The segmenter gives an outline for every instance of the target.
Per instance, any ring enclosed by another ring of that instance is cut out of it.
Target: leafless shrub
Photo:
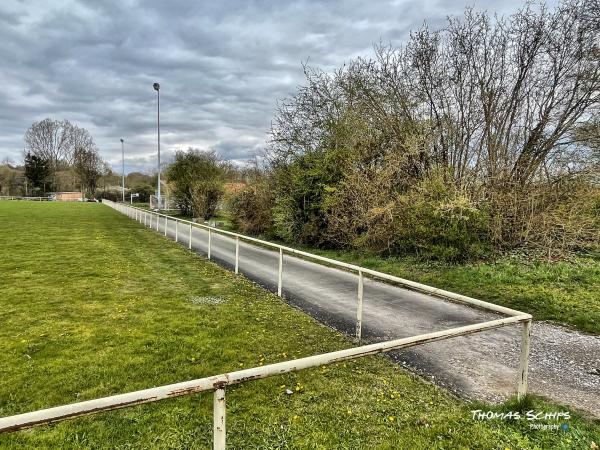
[[[375,59],[358,58],[331,74],[305,66],[307,84],[293,97],[280,103],[272,128],[269,155],[274,175],[275,219],[284,225],[281,237],[293,240],[330,243],[341,246],[362,245],[380,251],[392,251],[400,198],[409,198],[422,181],[441,175],[447,191],[476,207],[478,220],[488,220],[486,240],[498,248],[521,246],[552,248],[577,248],[583,242],[597,240],[597,233],[589,232],[595,220],[590,209],[580,204],[581,194],[598,184],[598,126],[594,118],[600,105],[600,20],[598,0],[565,0],[555,10],[529,3],[509,18],[495,17],[468,8],[463,17],[450,19],[445,29],[432,30],[425,26],[412,34],[405,48],[377,45]],[[441,215],[438,204],[424,202]]]

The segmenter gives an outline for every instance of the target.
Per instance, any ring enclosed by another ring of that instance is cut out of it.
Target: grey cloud
[[[411,0],[367,2],[361,0],[284,2],[272,0],[208,2],[194,0],[167,2],[161,0],[141,1],[75,0],[4,0],[0,5],[0,80],[3,90],[0,100],[0,158],[20,159],[24,133],[32,122],[48,117],[69,119],[90,130],[107,160],[119,168],[121,152],[119,138],[126,139],[126,170],[150,170],[156,165],[156,94],[152,89],[152,81],[161,82],[161,121],[162,143],[165,154],[190,146],[218,151],[223,157],[238,161],[248,160],[263,148],[277,100],[290,95],[302,81],[301,61],[330,70],[358,55],[369,55],[375,42],[381,40],[398,45],[426,20],[434,26],[440,26],[448,15],[461,14],[464,8],[463,0]],[[522,3],[515,0],[501,3],[481,0],[474,5],[482,9],[502,8],[499,12],[507,15]]]

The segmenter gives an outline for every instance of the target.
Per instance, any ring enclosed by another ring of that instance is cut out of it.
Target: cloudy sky
[[[161,82],[161,122],[162,148],[165,153],[191,146],[204,149],[215,149],[225,158],[244,162],[263,148],[277,100],[291,95],[302,81],[302,61],[330,70],[358,55],[370,55],[375,42],[381,40],[398,45],[426,20],[433,27],[442,26],[446,16],[462,14],[466,0],[316,1],[243,1],[23,0],[0,0],[0,161],[8,157],[17,162],[22,161],[23,135],[32,122],[48,117],[69,120],[88,129],[94,137],[104,158],[116,166],[121,163],[120,138],[126,141],[126,170],[149,170],[156,166],[156,92],[151,88],[154,81]],[[517,0],[479,0],[468,4],[502,14],[509,14],[523,4]]]

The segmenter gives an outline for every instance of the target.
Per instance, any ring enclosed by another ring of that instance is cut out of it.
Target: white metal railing
[[[239,241],[242,240],[277,249],[279,253],[277,294],[282,297],[283,281],[283,258],[284,252],[342,268],[357,273],[357,290],[356,331],[355,338],[357,342],[361,342],[364,287],[364,276],[368,275],[374,278],[393,282],[408,289],[424,293],[436,297],[468,305],[513,317],[521,317],[528,314],[516,310],[459,294],[401,278],[385,273],[329,258],[256,238],[171,216],[154,211],[143,209],[120,203],[116,203],[109,200],[102,200],[105,204],[142,223],[142,216],[147,221],[147,215],[150,214],[149,227],[152,228],[153,217],[155,217],[156,231],[159,231],[159,223],[164,217],[164,236],[168,236],[168,226],[169,220],[188,225],[189,231],[188,248],[192,250],[192,233],[193,227],[201,228],[208,231],[207,246],[207,259],[211,259],[212,232],[228,236],[235,237],[235,273],[239,274]],[[529,351],[529,339],[531,322],[523,327],[523,346],[527,348],[527,356]],[[527,357],[525,362],[521,361],[520,380],[527,377]],[[526,384],[517,390],[520,398],[526,391]],[[175,240],[178,241],[178,225],[176,225]]]
[[[143,390],[21,414],[0,419],[0,432],[10,432],[90,414],[211,390],[214,392],[213,433],[214,449],[225,449],[225,387],[254,380],[376,354],[520,323],[523,324],[520,353],[517,392],[518,399],[527,393],[528,365],[532,316],[515,310],[399,278],[380,272],[235,233],[119,203],[103,200],[105,204],[125,214],[152,229],[154,221],[158,232],[160,222],[164,218],[164,232],[166,237],[169,220],[175,221],[175,240],[179,241],[179,222],[189,226],[188,248],[192,249],[192,227],[208,229],[207,256],[211,257],[211,237],[213,232],[235,237],[235,273],[239,272],[239,241],[244,240],[279,249],[278,294],[282,294],[284,252],[302,256],[358,272],[356,338],[360,341],[362,324],[363,278],[365,274],[381,279],[388,280],[431,295],[471,305],[507,315],[508,317],[466,326],[327,353],[180,383]]]
[[[360,285],[361,278],[365,275],[399,284],[406,288],[428,294],[436,297],[470,305],[476,307],[511,316],[522,315],[523,313],[519,311],[459,294],[412,281],[381,272],[307,252],[256,238],[179,218],[148,210],[106,200],[102,202],[116,209],[141,223],[144,223],[151,228],[155,227],[158,232],[161,220],[165,225],[170,221],[186,224],[191,228],[195,227],[208,230],[207,255],[210,260],[211,253],[211,236],[212,232],[236,238],[236,256],[235,265],[239,265],[239,240],[242,240],[259,244],[263,246],[274,248],[279,250],[281,256],[286,253],[303,257],[356,272],[358,276],[357,281]],[[282,273],[278,274],[278,280],[282,282]],[[278,282],[278,294],[283,286]],[[282,264],[280,264],[278,272],[282,272]],[[167,235],[166,225],[163,232]]]
[[[0,200],[16,200],[37,201],[47,201],[49,197],[34,197],[14,196],[0,196]]]

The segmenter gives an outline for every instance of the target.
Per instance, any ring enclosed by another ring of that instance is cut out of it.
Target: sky
[[[125,142],[125,171],[150,171],[156,168],[157,152],[156,118],[157,96],[152,87],[153,81],[161,84],[161,155],[164,161],[177,150],[191,147],[216,151],[225,159],[243,163],[261,152],[268,138],[268,133],[278,100],[291,96],[303,82],[302,62],[330,71],[357,56],[372,56],[374,44],[380,41],[400,46],[425,20],[431,28],[443,27],[447,16],[462,15],[466,0],[314,1],[273,1],[55,0],[0,0],[0,162],[8,157],[14,162],[22,162],[24,133],[32,123],[48,117],[59,120],[67,119],[91,132],[103,158],[120,170],[121,160],[121,137]],[[467,3],[478,9],[508,15],[523,5],[521,0],[480,0]]]

